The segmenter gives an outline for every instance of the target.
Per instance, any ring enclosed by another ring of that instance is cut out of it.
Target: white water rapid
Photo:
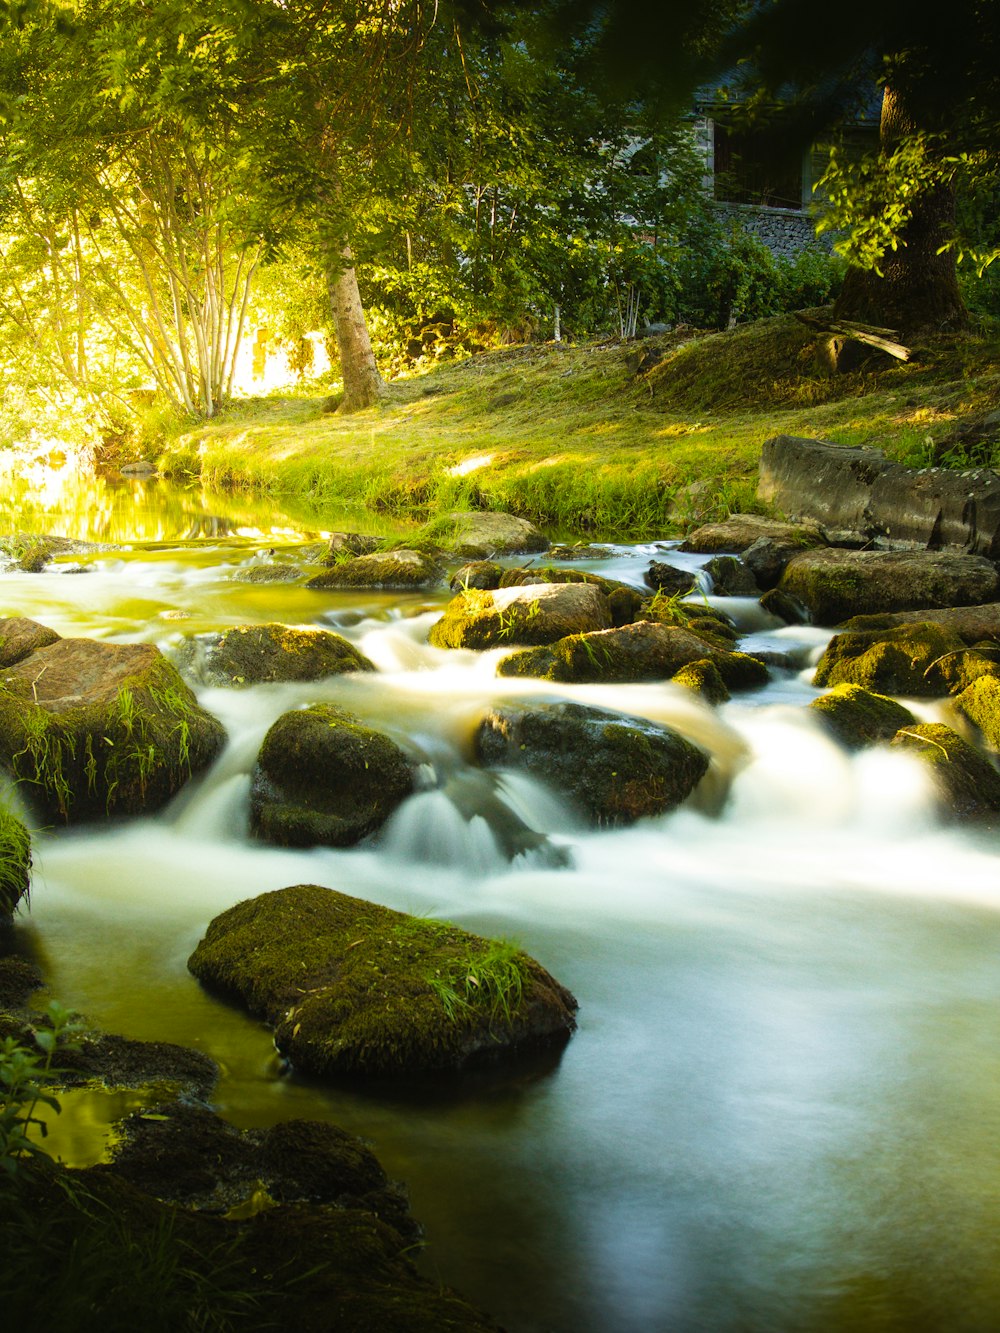
[[[49,993],[109,1031],[194,1045],[220,1061],[219,1110],[243,1126],[294,1116],[326,1117],[369,1139],[389,1173],[405,1181],[429,1243],[420,1263],[517,1333],[799,1333],[803,1330],[987,1330],[1000,1325],[1000,851],[998,837],[941,826],[914,762],[883,749],[849,757],[804,712],[824,631],[777,629],[748,602],[733,602],[751,644],[789,651],[797,664],[764,689],[713,711],[671,684],[581,688],[496,679],[494,655],[432,650],[425,638],[447,596],[385,596],[234,582],[232,573],[275,541],[248,536],[105,552],[88,573],[5,574],[4,615],[26,614],[65,633],[172,644],[183,634],[268,619],[337,629],[377,662],[378,675],[201,693],[231,737],[215,767],[155,818],[37,835],[32,903],[17,929],[46,972]],[[430,1098],[328,1089],[280,1072],[264,1028],[204,994],[184,964],[213,915],[243,897],[311,881],[520,942],[579,997],[579,1029],[558,1062]],[[514,693],[573,697],[669,722],[712,752],[712,768],[693,802],[671,815],[619,831],[588,831],[547,787],[522,775],[481,773],[468,762],[468,737],[489,702]],[[351,850],[279,851],[246,837],[249,774],[264,731],[283,710],[334,699],[392,734],[421,761],[421,786],[374,844]],[[52,1144],[70,1162],[94,1160],[102,1122],[129,1103],[112,1096],[70,1097]],[[587,567],[638,583],[654,549],[646,546]],[[525,827],[545,836],[538,849],[518,853]]]

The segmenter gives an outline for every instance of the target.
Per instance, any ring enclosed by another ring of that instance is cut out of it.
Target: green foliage
[[[8,1035],[0,1043],[0,1169],[9,1176],[16,1175],[27,1159],[45,1152],[33,1136],[37,1132],[41,1139],[47,1134],[47,1125],[36,1113],[41,1104],[58,1113],[61,1105],[52,1090],[57,1086],[61,1071],[55,1060],[59,1052],[76,1049],[81,1026],[77,1016],[53,1000],[44,1011],[44,1021],[30,1028],[30,1042]]]
[[[524,954],[512,943],[505,940],[490,940],[485,948],[453,962],[449,966],[437,969],[425,979],[440,1001],[449,1020],[456,1022],[469,1013],[486,1010],[491,1024],[499,1023],[508,1028],[521,1004],[526,979]]]
[[[0,917],[11,915],[20,901],[27,898],[29,869],[31,864],[31,835],[23,823],[5,806],[0,803]]]

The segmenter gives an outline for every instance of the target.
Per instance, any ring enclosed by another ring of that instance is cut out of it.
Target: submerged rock
[[[504,645],[553,643],[569,634],[612,627],[612,619],[607,597],[597,588],[588,583],[541,584],[479,592],[472,590],[460,593],[448,604],[443,617],[431,627],[429,641],[435,647],[482,649]]]
[[[444,576],[443,568],[437,557],[425,551],[401,548],[394,550],[377,552],[341,559],[326,571],[309,579],[305,586],[310,589],[367,588],[378,590],[410,591],[431,588],[441,583]]]
[[[836,635],[830,642],[816,667],[814,684],[820,686],[854,684],[876,693],[920,697],[935,697],[964,690],[971,681],[981,675],[996,675],[1000,669],[991,658],[965,645],[958,635],[930,622],[918,622],[883,631],[849,631]]]
[[[979,820],[995,824],[1000,814],[1000,774],[982,754],[950,728],[940,724],[916,724],[898,732],[892,744],[913,754],[930,770],[944,814],[958,820]]]
[[[331,631],[293,628],[279,623],[235,627],[216,634],[205,634],[186,641],[176,652],[178,664],[202,684],[227,686],[247,686],[265,682],[314,680],[354,671],[375,671],[375,665],[347,640]]]
[[[666,813],[687,798],[707,771],[709,759],[705,752],[670,727],[608,710],[567,702],[531,705],[509,704],[494,708],[482,721],[476,736],[476,751],[481,761],[489,766],[524,768],[574,802],[595,825],[628,825],[643,817]]]
[[[810,710],[820,717],[824,726],[842,746],[854,751],[875,744],[890,742],[900,729],[914,724],[916,720],[910,712],[895,700],[851,684],[842,684],[809,704]]]
[[[274,1028],[276,1046],[299,1070],[327,1077],[384,1078],[451,1072],[504,1060],[515,1054],[564,1044],[575,1027],[576,1000],[533,959],[510,945],[473,935],[447,923],[417,918],[316,885],[298,885],[241,902],[213,920],[187,965],[208,988],[238,999]]]
[[[652,561],[643,575],[645,584],[654,590],[663,592],[668,596],[682,596],[692,591],[698,584],[697,575],[692,571],[673,566],[664,562]]]
[[[35,650],[5,670],[0,685],[0,761],[47,822],[64,822],[148,812],[162,805],[217,755],[225,736],[222,725],[199,705],[193,693],[155,646],[147,644],[116,644],[84,639],[62,639]]]
[[[712,580],[712,589],[715,594],[726,596],[745,596],[758,597],[761,590],[752,572],[740,558],[730,555],[717,555],[707,561],[704,568]]]
[[[778,587],[807,607],[815,624],[835,625],[860,614],[952,607],[988,602],[1000,590],[1000,574],[994,564],[985,557],[938,551],[860,551],[826,548],[797,555],[788,562]]]
[[[250,797],[251,831],[260,838],[284,846],[351,846],[380,827],[413,788],[413,772],[407,756],[389,737],[363,724],[357,717],[331,704],[318,704],[306,709],[291,711],[278,718],[265,737],[253,773]]]

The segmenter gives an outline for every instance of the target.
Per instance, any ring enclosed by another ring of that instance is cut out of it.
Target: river
[[[47,993],[111,1032],[194,1045],[220,1062],[217,1109],[243,1127],[300,1115],[329,1119],[367,1138],[390,1173],[408,1184],[413,1210],[427,1230],[422,1270],[455,1286],[514,1333],[685,1333],[699,1331],[990,1329],[1000,1326],[1000,844],[996,836],[940,826],[914,761],[883,749],[851,757],[832,744],[806,715],[811,665],[829,634],[776,628],[748,602],[732,601],[752,644],[783,648],[797,663],[766,688],[713,711],[671,684],[547,689],[671,723],[712,751],[713,767],[696,804],[626,830],[589,832],[549,789],[523,776],[483,776],[467,762],[467,739],[489,702],[540,686],[494,678],[495,655],[436,651],[425,640],[447,594],[393,596],[234,581],[239,566],[296,552],[316,530],[345,526],[346,516],[275,515],[272,508],[152,485],[107,486],[79,502],[15,503],[19,528],[127,544],[98,554],[80,574],[67,557],[40,574],[6,573],[4,615],[26,614],[64,633],[171,646],[186,634],[268,620],[336,629],[376,661],[379,675],[200,693],[231,738],[215,766],[158,816],[133,822],[37,834],[31,906],[18,931],[46,971]],[[202,991],[184,965],[212,916],[242,898],[301,881],[321,884],[519,942],[579,997],[579,1029],[558,1061],[428,1095],[348,1092],[282,1074],[262,1026]],[[246,837],[249,772],[266,727],[288,707],[333,699],[383,727],[424,760],[429,778],[372,847],[294,852],[257,845]],[[129,1094],[71,1094],[51,1142],[70,1164],[95,1160],[110,1120],[133,1104]],[[553,854],[508,862],[494,833],[512,812],[546,835]],[[656,546],[631,546],[585,566],[638,584]]]

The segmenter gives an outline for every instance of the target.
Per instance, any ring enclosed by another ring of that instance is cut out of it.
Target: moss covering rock
[[[0,618],[0,668],[13,665],[36,650],[57,642],[61,637],[56,631],[25,617]]]
[[[671,678],[672,682],[701,696],[707,704],[718,706],[730,700],[731,694],[714,660],[705,658],[686,665]]]
[[[844,623],[840,628],[851,630],[883,630],[920,622],[932,623],[954,632],[966,643],[971,645],[979,641],[993,640],[1000,650],[1000,603],[995,602],[965,607],[954,607],[853,617]]]
[[[858,750],[876,744],[890,742],[900,729],[914,724],[916,720],[910,712],[895,700],[851,684],[842,684],[812,702],[809,707],[838,742],[849,750]]]
[[[753,514],[734,514],[725,520],[705,524],[689,532],[680,546],[681,550],[707,554],[723,552],[741,554],[762,537],[795,544],[800,550],[824,544],[825,538],[817,524],[792,524]]]
[[[428,589],[440,584],[444,577],[444,567],[437,556],[424,550],[400,548],[395,550],[342,558],[330,568],[308,580],[305,586],[312,589],[363,588],[379,590],[410,591]]]
[[[193,693],[155,646],[147,644],[116,644],[84,639],[62,639],[34,651],[4,670],[0,683],[0,761],[45,822],[66,822],[148,812],[162,805],[216,756],[226,737],[221,723],[200,707]]]
[[[876,693],[920,697],[932,697],[961,692],[979,675],[998,675],[998,665],[988,656],[967,647],[957,635],[931,622],[918,622],[883,631],[850,631],[834,636],[817,665],[813,683],[820,687],[852,683]]]
[[[499,675],[508,677],[527,676],[556,681],[580,683],[598,682],[611,683],[670,679],[683,667],[707,657],[713,657],[719,675],[724,679],[728,676],[737,688],[750,688],[768,681],[768,671],[758,662],[756,671],[748,663],[756,660],[720,649],[691,629],[638,620],[624,627],[568,636],[552,644],[523,650],[502,659],[497,668]]]
[[[296,1068],[319,1076],[385,1079],[458,1071],[504,1060],[518,1053],[564,1045],[574,1027],[575,999],[532,958],[510,945],[476,936],[447,923],[417,918],[317,885],[298,885],[241,902],[213,920],[187,966],[210,989],[236,999],[273,1026],[276,1046]]]
[[[1000,677],[984,674],[971,682],[954,700],[955,708],[977,728],[989,746],[1000,753]]]
[[[643,817],[663,814],[686,800],[708,769],[708,755],[670,727],[612,711],[569,702],[532,705],[508,704],[492,709],[482,721],[475,737],[477,758],[488,766],[524,768],[574,803],[596,825],[628,825]]]
[[[717,595],[758,597],[761,591],[753,574],[740,558],[732,555],[718,555],[713,557],[703,566],[712,580],[712,591]]]
[[[1000,773],[978,750],[949,727],[939,724],[916,724],[898,732],[891,744],[917,756],[931,773],[943,813],[956,820],[976,820],[996,824],[1000,815]]]
[[[555,642],[567,635],[612,627],[612,619],[607,597],[597,588],[587,583],[543,584],[484,591],[469,590],[458,594],[446,607],[443,617],[430,628],[429,641],[435,647],[481,649],[514,644],[535,645]]]
[[[456,593],[469,589],[478,590],[494,590],[499,587],[504,572],[503,567],[494,561],[484,560],[476,560],[462,565],[452,576],[449,583],[451,590]]]
[[[251,831],[260,839],[286,846],[352,846],[379,828],[413,789],[413,771],[407,756],[388,736],[367,726],[347,711],[330,704],[319,704],[279,716],[265,737],[253,772],[250,796]]]
[[[990,601],[1000,589],[1000,574],[993,562],[986,557],[939,551],[884,551],[826,548],[798,554],[788,562],[778,586],[806,606],[815,624],[837,625],[855,615],[971,605]]]
[[[677,567],[664,562],[653,560],[644,573],[643,578],[647,586],[657,591],[661,591],[668,596],[682,596],[692,591],[697,585],[697,576],[693,571]]]
[[[527,520],[506,513],[475,511],[451,512],[432,521],[424,531],[426,537],[435,541],[444,549],[466,560],[478,560],[513,554],[542,552],[549,549],[550,542],[540,530]]]
[[[375,671],[375,665],[347,640],[331,631],[294,628],[281,624],[272,623],[235,627],[216,634],[205,634],[186,641],[174,654],[179,665],[202,684],[243,687],[266,682],[315,680],[354,671]]]
[[[19,904],[27,897],[30,886],[31,856],[31,835],[23,822],[4,805],[0,802],[0,925],[9,921]]]

